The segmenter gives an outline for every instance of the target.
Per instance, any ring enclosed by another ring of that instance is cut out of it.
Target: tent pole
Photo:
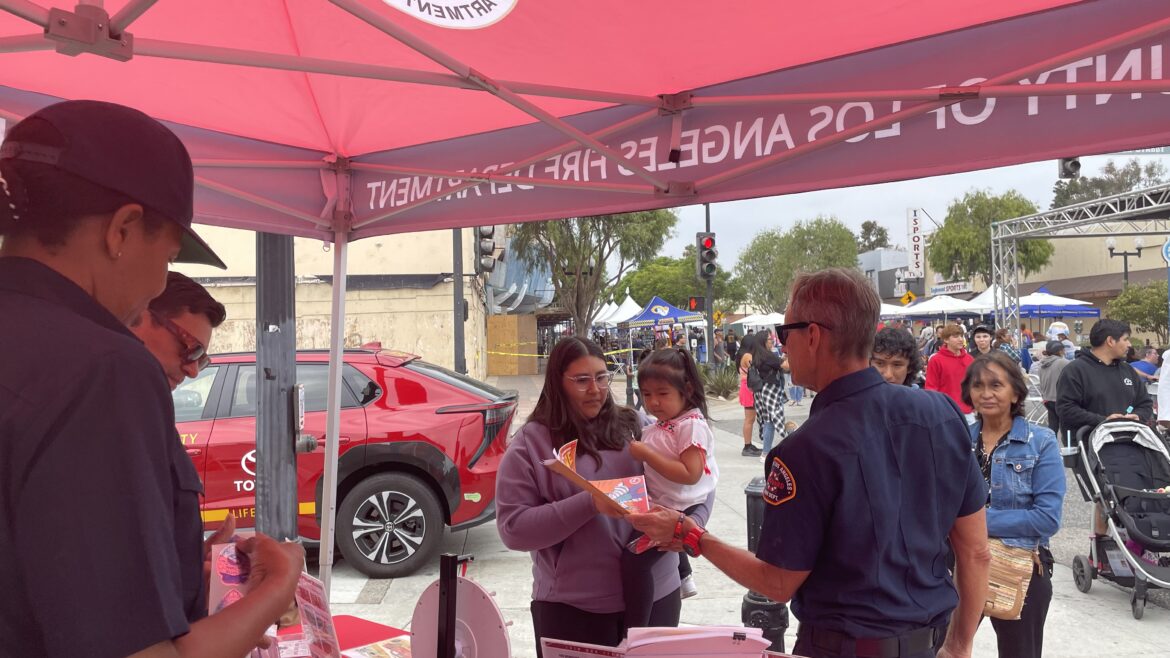
[[[623,167],[664,192],[669,189],[667,183],[621,153],[597,140],[565,121],[514,92],[500,81],[492,79],[405,29],[357,0],[330,0],[332,3],[405,45],[511,105],[579,143],[590,148],[607,159]]]
[[[41,27],[47,27],[49,20],[49,10],[39,5],[28,0],[4,0],[0,5],[0,9],[33,23]]]
[[[313,216],[286,205],[213,181],[200,176],[195,176],[195,185],[214,191],[272,210],[285,214],[293,218],[299,219],[317,226],[325,228],[329,226],[327,222],[321,218]]]
[[[193,167],[198,168],[228,168],[251,169],[302,169],[321,170],[326,168],[324,160],[309,161],[281,160],[247,160],[225,159],[193,159]]]
[[[474,187],[480,183],[463,183],[435,193],[376,216],[355,223],[353,228],[358,229],[384,220],[399,214],[452,195],[460,191]],[[592,136],[600,139],[610,135],[639,125],[658,116],[658,110],[650,110],[593,133]],[[568,142],[537,154],[519,163],[500,170],[501,174],[515,173],[526,167],[539,163],[549,157],[563,153],[575,146],[577,142]]]
[[[155,4],[159,0],[131,0],[125,4],[110,20],[109,32],[113,35],[121,35],[127,27]]]
[[[321,509],[319,561],[319,575],[328,596],[330,590],[334,546],[338,460],[340,429],[340,404],[342,377],[342,363],[345,338],[344,331],[347,270],[348,233],[344,230],[335,230],[333,248],[334,255],[331,318],[331,338],[329,362],[327,409],[327,425]]]
[[[54,44],[50,41],[46,39],[44,35],[40,33],[17,36],[12,36],[0,38],[0,53],[9,53],[43,51],[54,50]]]

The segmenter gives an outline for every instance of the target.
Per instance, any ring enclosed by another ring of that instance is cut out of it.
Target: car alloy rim
[[[360,504],[354,514],[352,535],[356,548],[372,562],[386,564],[394,564],[410,558],[421,546],[426,532],[426,522],[422,509],[414,499],[398,491],[381,491],[370,496]]]

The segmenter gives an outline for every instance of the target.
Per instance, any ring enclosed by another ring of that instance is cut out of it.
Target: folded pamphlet
[[[647,491],[645,480],[641,475],[616,479],[590,481],[578,474],[575,468],[577,442],[574,440],[567,443],[554,453],[554,458],[542,462],[546,467],[567,479],[581,489],[593,495],[599,504],[620,515],[650,511],[650,501]]]

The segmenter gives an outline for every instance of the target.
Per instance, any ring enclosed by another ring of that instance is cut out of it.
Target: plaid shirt
[[[787,399],[783,386],[765,383],[755,392],[755,407],[757,414],[757,419],[761,424],[770,422],[782,429],[785,419],[784,404]]]

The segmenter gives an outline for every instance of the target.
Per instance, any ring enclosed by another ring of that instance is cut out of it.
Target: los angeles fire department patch
[[[779,505],[794,498],[796,493],[796,485],[795,480],[790,470],[778,457],[774,457],[772,463],[766,485],[763,494],[763,499],[770,505]]]

